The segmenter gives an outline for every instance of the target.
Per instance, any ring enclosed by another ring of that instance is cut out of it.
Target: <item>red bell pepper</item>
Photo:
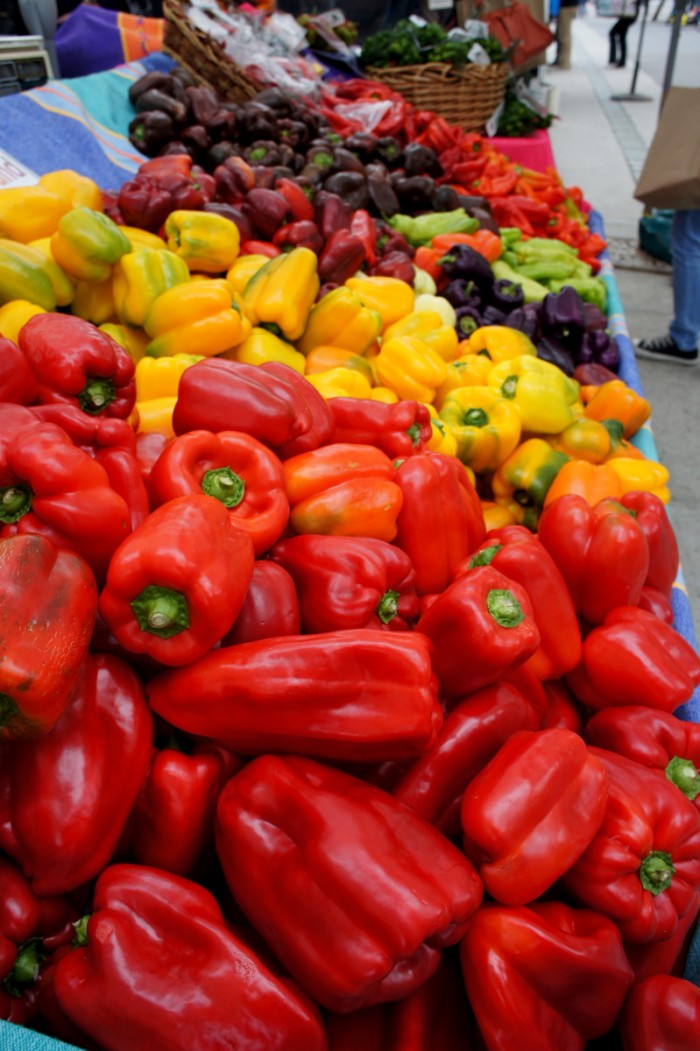
[[[447,716],[433,749],[405,766],[401,774],[391,788],[391,794],[437,828],[450,839],[456,839],[462,834],[461,807],[464,791],[475,776],[494,756],[511,735],[521,730],[536,730],[539,724],[537,714],[526,696],[512,684],[502,681],[474,692],[458,704]]]
[[[0,877],[3,893],[0,903],[0,939],[4,938],[18,946],[32,938],[40,938],[45,947],[50,949],[70,941],[74,933],[73,922],[77,917],[73,906],[67,895],[38,896],[27,878],[16,863],[5,857],[0,857]]]
[[[700,987],[683,978],[664,975],[656,975],[636,984],[630,992],[620,1019],[619,1027],[623,1051],[695,1051],[700,1045]]]
[[[482,888],[474,869],[461,852],[427,823],[377,787],[304,757],[266,755],[254,760],[226,784],[218,803],[216,843],[225,878],[247,917],[291,974],[323,1007],[343,1012],[408,995],[427,980],[439,965],[441,947],[458,943],[481,900]]]
[[[465,852],[478,869],[486,890],[496,900],[509,905],[523,905],[532,902],[550,888],[582,854],[601,824],[607,803],[607,773],[602,763],[591,754],[580,736],[566,729],[553,728],[537,731],[522,731],[512,734],[492,758],[465,788],[461,811]]]
[[[299,600],[295,584],[289,572],[277,563],[263,559],[255,561],[252,578],[243,605],[233,626],[221,642],[222,647],[279,636],[301,634],[301,616]]]
[[[617,753],[653,769],[664,775],[700,808],[700,772],[700,725],[691,721],[678,719],[671,713],[644,706],[631,705],[626,707],[604,709],[595,713],[585,726],[585,737],[588,743]]]
[[[312,202],[302,186],[293,179],[282,177],[276,179],[274,189],[285,198],[289,206],[293,222],[306,221],[314,221],[314,207]]]
[[[540,645],[528,662],[531,669],[542,679],[558,679],[577,666],[581,656],[581,635],[574,605],[566,584],[554,561],[538,538],[523,526],[514,524],[490,531],[481,547],[473,554],[464,567],[457,567],[456,574],[481,565],[490,565],[525,589],[532,603],[534,618],[541,637]]]
[[[562,727],[579,734],[583,733],[583,721],[582,708],[564,680],[547,680],[544,684],[546,703],[546,708],[542,721],[542,727]]]
[[[674,613],[672,603],[669,597],[657,589],[649,587],[645,585],[641,591],[638,607],[651,613],[666,624],[673,625],[674,619]]]
[[[232,522],[250,536],[256,556],[261,555],[279,538],[286,526],[289,515],[289,508],[282,465],[276,454],[252,436],[236,431],[219,431],[197,430],[177,437],[167,445],[153,467],[149,477],[149,490],[153,508],[178,497],[204,493],[217,499],[228,509]]]
[[[458,564],[480,544],[485,534],[485,524],[480,500],[463,466],[456,458],[439,453],[425,452],[409,457],[398,465],[394,477],[403,494],[403,503],[397,522],[396,545],[408,554],[415,570],[417,591],[421,595],[441,592],[447,587]]]
[[[365,259],[369,266],[375,264],[377,248],[377,233],[376,222],[366,209],[357,209],[353,215],[350,224],[349,232],[359,238],[363,246]]]
[[[487,904],[476,914],[459,949],[467,992],[488,1051],[508,1051],[523,1046],[536,1051],[582,1051],[588,1041],[607,1033],[614,1023],[634,978],[625,954],[617,927],[606,917],[589,909],[576,909],[557,901],[514,907]]]
[[[672,712],[691,697],[695,687],[700,683],[700,657],[695,649],[681,634],[649,612],[633,607],[621,606],[608,614],[603,622],[589,633],[584,642],[581,663],[566,679],[578,699],[591,709],[632,705],[645,705],[651,708]]]
[[[298,247],[306,247],[318,254],[322,253],[324,246],[324,241],[315,223],[311,220],[300,220],[286,224],[278,229],[273,236],[273,244],[283,251]]]
[[[33,405],[38,399],[38,386],[26,357],[12,340],[0,336],[0,402],[15,403],[21,405]]]
[[[339,230],[331,234],[319,258],[318,267],[319,280],[324,283],[342,284],[356,273],[366,260],[365,246],[360,237],[348,230]]]
[[[195,871],[202,872],[201,865],[212,861],[214,840],[214,819],[218,795],[228,779],[243,766],[243,760],[212,742],[196,743],[188,752],[181,747],[179,739],[172,737],[165,747],[155,751],[120,844],[119,854],[140,865],[149,866],[182,876],[191,876]]]
[[[240,610],[252,575],[254,558],[251,537],[234,524],[226,507],[212,497],[203,494],[176,498],[153,511],[142,525],[130,535],[113,556],[99,603],[99,611],[118,642],[129,652],[147,654],[162,664],[176,666],[187,664],[203,656],[230,630]]]
[[[530,600],[525,590],[489,566],[482,566],[459,578],[437,597],[420,620],[416,628],[428,637],[433,645],[433,666],[439,681],[441,695],[449,701],[462,697],[496,681],[528,660],[539,644],[540,636],[534,620]]]
[[[19,332],[19,346],[30,366],[39,387],[39,401],[45,403],[65,403],[76,405],[88,414],[127,418],[135,405],[135,364],[127,352],[112,338],[81,318],[65,314],[48,312],[31,317]]]
[[[128,505],[110,486],[106,470],[90,456],[75,446],[66,432],[56,425],[37,421],[4,436],[0,441],[0,522],[4,523],[0,536],[36,534],[46,536],[58,547],[76,551],[86,560],[100,582],[115,550],[131,531]]]
[[[215,650],[187,667],[155,676],[148,685],[149,702],[156,713],[186,733],[211,738],[246,756],[272,751],[301,753],[322,758],[367,762],[377,759],[410,758],[432,748],[444,717],[437,702],[427,640],[418,634],[382,633],[367,629],[349,629],[339,632],[265,639]]]
[[[214,895],[195,883],[149,867],[120,864],[106,869],[97,880],[84,944],[58,960],[53,980],[56,999],[66,1015],[106,1051],[148,1047],[154,1051],[209,1051],[213,1046],[245,1048],[250,1051],[325,1051],[326,1043],[322,1023],[315,1009],[282,980],[269,971],[259,958],[228,929]]]
[[[636,520],[647,540],[650,558],[649,568],[645,582],[647,586],[658,590],[668,597],[678,573],[679,565],[679,555],[676,536],[663,503],[654,493],[640,491],[624,493],[620,500],[621,504],[634,514]]]
[[[289,389],[296,402],[303,406],[306,414],[310,417],[311,425],[301,433],[292,436],[275,450],[282,460],[315,449],[331,441],[335,423],[333,415],[325,399],[308,380],[296,370],[278,361],[266,361],[259,367],[268,377],[272,376]]]
[[[97,590],[93,574],[82,558],[71,552],[59,550],[43,536],[24,536],[0,540],[0,653],[2,670],[2,691],[0,695],[0,740],[17,740],[45,735],[59,722],[77,685],[93,631],[97,606]]]
[[[330,440],[334,443],[364,444],[375,445],[390,457],[406,457],[425,450],[432,433],[429,410],[426,406],[412,401],[404,400],[390,404],[368,399],[342,397],[329,399],[328,404],[334,418],[334,429]]]
[[[592,508],[582,496],[567,494],[557,499],[544,510],[538,522],[539,539],[553,559],[565,580],[577,611],[587,620],[595,624],[601,623],[609,612],[619,606],[637,604],[649,570],[649,549],[644,533],[633,515],[617,501],[605,498]]]
[[[409,558],[403,551],[386,541],[365,537],[326,536],[307,534],[282,540],[272,548],[269,556],[291,573],[299,596],[302,628],[305,633],[332,631],[354,628],[373,628],[381,630],[405,630],[418,615],[419,605],[415,587],[415,575]]]
[[[60,894],[77,888],[98,875],[110,860],[145,777],[151,753],[152,718],[144,699],[142,684],[133,670],[121,659],[105,654],[88,657],[84,664],[79,684],[60,722],[51,733],[34,741],[16,742],[6,748],[0,775],[0,846],[19,863],[37,895]]]
[[[639,982],[655,974],[671,974],[682,977],[686,963],[689,946],[694,937],[700,906],[700,895],[695,903],[680,920],[672,936],[661,941],[642,944],[625,944],[626,955],[635,973],[635,981]]]
[[[599,910],[615,920],[626,943],[646,943],[660,941],[673,935],[681,919],[697,902],[700,889],[700,813],[675,787],[656,772],[630,759],[591,746],[590,751],[602,761],[609,774],[608,805],[600,828],[581,857],[563,877],[564,886],[582,904]]]

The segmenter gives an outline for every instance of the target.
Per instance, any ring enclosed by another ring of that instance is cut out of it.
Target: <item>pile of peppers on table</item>
[[[319,256],[305,245],[281,253],[246,252],[232,219],[181,209],[166,216],[161,236],[113,223],[91,181],[67,172],[47,175],[33,192],[33,228],[5,225],[0,246],[0,584],[3,658],[0,669],[0,1016],[87,1049],[167,1048],[314,1051],[441,1049],[684,1051],[700,1041],[700,989],[679,976],[700,908],[700,730],[673,714],[700,683],[700,657],[674,627],[669,595],[679,567],[676,539],[666,511],[668,473],[629,442],[649,417],[650,405],[603,365],[588,360],[567,371],[542,358],[527,332],[504,324],[480,325],[462,340],[440,269],[432,293],[391,276],[353,273],[320,296]],[[580,348],[586,334],[586,304],[563,289],[543,293],[536,319]]]

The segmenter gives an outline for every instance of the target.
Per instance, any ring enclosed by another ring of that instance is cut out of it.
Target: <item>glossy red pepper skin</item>
[[[553,559],[565,580],[578,613],[591,623],[600,624],[610,611],[620,606],[637,604],[649,570],[649,551],[645,536],[635,517],[614,500],[603,500],[592,508],[581,495],[569,494],[557,499],[543,511],[538,524],[538,537]]]
[[[196,872],[202,873],[201,864],[213,860],[214,819],[218,795],[229,777],[242,767],[243,760],[212,742],[197,743],[188,753],[175,746],[167,746],[154,752],[148,771],[130,816],[121,844],[121,855],[140,865],[148,866],[188,878]]]
[[[485,527],[480,500],[462,465],[456,458],[437,453],[425,452],[409,457],[397,466],[394,477],[403,494],[403,504],[397,520],[396,545],[408,554],[415,570],[417,589],[420,595],[442,592],[452,580],[454,572],[459,563],[478,547],[485,535]]]
[[[483,542],[463,567],[457,567],[456,574],[479,565],[489,564],[525,589],[532,603],[534,618],[541,636],[540,645],[528,662],[529,667],[541,680],[558,679],[577,666],[581,657],[581,634],[575,608],[567,586],[556,564],[538,538],[526,527],[515,524],[489,531]]]
[[[212,738],[239,754],[254,755],[267,752],[300,753],[321,758],[368,762],[378,759],[412,757],[432,748],[443,718],[436,694],[427,639],[414,633],[380,633],[370,629],[349,629],[339,632],[274,638],[217,649],[186,667],[156,676],[148,685],[148,701],[155,712],[176,727],[191,734]]]
[[[675,784],[700,810],[700,725],[687,720],[678,719],[673,714],[644,706],[631,705],[626,707],[604,709],[594,714],[585,726],[585,738],[588,743],[617,753],[659,772]]]
[[[700,657],[691,644],[673,628],[649,612],[633,607],[622,606],[610,612],[602,623],[588,634],[583,645],[581,663],[566,679],[578,699],[592,710],[630,705],[642,705],[670,712],[689,699],[700,680]]]
[[[298,594],[293,579],[286,569],[274,562],[263,559],[255,562],[252,578],[241,610],[232,628],[222,640],[222,646],[228,646],[286,635],[299,635],[301,631],[301,614]]]
[[[303,757],[264,756],[254,760],[228,782],[218,801],[216,844],[227,882],[246,915],[289,972],[323,1007],[343,1012],[408,995],[426,981],[439,965],[441,948],[458,942],[481,900],[481,883],[468,860],[432,827],[381,790],[347,774]],[[327,923],[319,925],[318,916],[325,916]]]
[[[417,630],[427,636],[433,644],[433,666],[439,682],[441,695],[449,701],[462,697],[494,682],[521,665],[534,653],[540,641],[529,598],[525,590],[490,566],[482,566],[457,579],[436,598],[418,623]]]
[[[369,398],[330,398],[327,403],[333,415],[334,429],[328,442],[337,443],[364,444],[375,445],[390,457],[408,457],[418,452],[424,451],[432,434],[428,407],[406,399],[389,405]]]
[[[366,260],[366,253],[364,244],[360,237],[348,230],[338,230],[331,234],[327,240],[319,257],[318,270],[319,277],[322,283],[330,283],[341,285],[358,271]]]
[[[76,405],[88,414],[125,418],[133,411],[136,396],[134,361],[117,342],[88,322],[71,315],[47,312],[30,318],[20,331],[19,346],[28,362],[39,387],[39,401],[43,403],[65,403]]]
[[[299,597],[303,633],[311,633],[342,630],[350,628],[373,628],[379,630],[406,630],[418,615],[418,600],[415,588],[415,575],[409,558],[404,552],[388,542],[371,538],[328,536],[307,534],[280,540],[271,550],[270,557],[292,575]]]
[[[287,524],[289,508],[282,465],[275,453],[252,436],[233,430],[214,433],[207,430],[196,430],[177,437],[167,445],[151,470],[148,487],[153,508],[178,497],[204,493],[220,501],[228,510],[232,522],[250,536],[256,557],[262,555],[281,535]]]
[[[656,589],[666,596],[670,596],[672,586],[677,577],[679,568],[679,555],[676,535],[663,503],[655,494],[641,491],[631,491],[623,495],[620,500],[621,504],[629,510],[635,513],[636,520],[646,538],[650,557],[649,568],[645,582],[646,586]]]
[[[429,753],[408,763],[390,790],[393,796],[432,824],[450,839],[458,839],[462,833],[460,812],[464,791],[475,776],[491,759],[512,734],[522,730],[535,730],[540,725],[535,710],[520,690],[505,680],[477,691],[460,702],[447,716],[434,747]]]
[[[5,938],[17,946],[33,937],[39,937],[52,947],[71,939],[74,933],[71,921],[77,918],[68,897],[64,895],[40,896],[36,894],[27,878],[16,863],[6,857],[0,857],[0,881],[3,893],[0,902],[0,941]]]
[[[39,740],[12,743],[3,757],[0,794],[0,846],[19,863],[37,895],[59,894],[73,890],[99,874],[111,857],[145,777],[151,752],[152,718],[145,702],[142,684],[132,669],[121,659],[107,655],[88,656],[78,686],[64,715],[52,732]],[[118,777],[115,767],[118,758]]]
[[[584,721],[582,707],[566,684],[565,680],[547,680],[544,684],[546,706],[542,721],[542,727],[562,727],[582,735]]]
[[[673,625],[674,619],[674,613],[672,604],[670,599],[660,591],[645,585],[642,589],[638,604],[638,608],[643,609],[651,613],[666,624]]]
[[[478,869],[486,890],[496,901],[511,905],[525,905],[540,897],[570,868],[588,846],[601,824],[607,803],[607,773],[601,761],[591,754],[580,736],[565,728],[515,732],[465,788],[461,810],[465,852]]]
[[[0,539],[0,661],[3,670],[0,697],[0,741],[14,741],[46,735],[60,720],[77,686],[93,632],[97,607],[97,591],[94,576],[84,560],[72,552],[59,550],[42,535]]]
[[[509,1051],[522,1045],[526,1033],[528,1051],[582,1051],[587,1042],[610,1031],[634,978],[625,955],[618,929],[607,917],[588,909],[576,909],[555,900],[526,906],[485,905],[476,915],[459,948],[467,992],[488,1051]]]
[[[60,1008],[106,1051],[149,1047],[156,1051],[208,1051],[213,1047],[243,1047],[250,1051],[325,1051],[326,1044],[322,1024],[315,1010],[278,978],[228,929],[215,898],[200,885],[146,866],[114,865],[102,872],[96,885],[85,945],[62,957],[54,972],[54,990]]]
[[[37,421],[0,438],[0,490],[3,508],[0,518],[4,523],[0,536],[41,535],[51,540],[57,547],[74,551],[82,555],[101,583],[113,553],[131,531],[129,510],[125,501],[110,487],[107,471],[90,456],[75,446],[64,430],[56,425]]]
[[[679,977],[657,975],[646,979],[634,986],[629,995],[620,1020],[619,1030],[621,1034],[623,1051],[695,1051],[700,1044],[700,988],[691,982]]]
[[[4,337],[0,337],[0,402],[15,403],[21,405],[32,405],[38,400],[38,386],[33,373],[25,356],[13,341]]]
[[[626,943],[641,944],[661,941],[674,935],[681,918],[697,903],[700,887],[700,813],[670,782],[654,771],[622,756],[591,746],[589,750],[603,762],[609,774],[608,806],[601,825],[588,848],[563,878],[564,886],[583,905],[597,909],[615,920]]]
[[[111,560],[105,586],[100,595],[99,612],[118,642],[129,652],[148,655],[164,665],[181,666],[201,658],[230,630],[241,608],[252,575],[254,559],[252,542],[249,535],[234,525],[226,507],[214,498],[203,494],[180,497],[162,505],[121,545]]]
[[[639,981],[657,974],[671,974],[678,977],[683,976],[690,944],[694,937],[700,906],[700,895],[695,903],[685,915],[679,919],[678,925],[672,936],[661,941],[641,944],[624,943],[626,954],[635,974],[635,981]]]
[[[330,407],[325,399],[307,379],[296,370],[279,361],[268,361],[259,366],[268,377],[273,377],[281,383],[291,392],[290,396],[303,405],[306,414],[311,420],[310,426],[301,433],[292,436],[275,450],[282,460],[319,447],[331,441],[335,423]]]

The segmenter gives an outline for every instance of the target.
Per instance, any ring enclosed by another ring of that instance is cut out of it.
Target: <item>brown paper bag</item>
[[[633,196],[648,208],[667,209],[689,209],[700,208],[700,88],[672,87],[667,91],[658,125],[651,143]]]

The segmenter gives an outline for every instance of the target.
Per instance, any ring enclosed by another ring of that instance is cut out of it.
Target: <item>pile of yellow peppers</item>
[[[519,521],[534,529],[543,506],[561,492],[578,492],[592,502],[634,489],[651,490],[668,502],[668,471],[645,457],[628,441],[650,418],[650,404],[620,379],[587,389],[538,356],[535,346],[523,333],[503,326],[485,326],[460,342],[453,307],[437,294],[432,278],[418,269],[413,287],[396,278],[356,275],[318,301],[319,281],[316,254],[300,247],[276,256],[241,255],[236,224],[217,214],[182,210],[171,213],[163,228],[164,237],[117,225],[103,212],[101,191],[94,182],[70,170],[43,175],[37,186],[0,192],[0,334],[15,341],[27,318],[42,311],[68,310],[100,327],[120,343],[135,360],[140,432],[172,433],[172,413],[182,372],[202,357],[217,355],[251,364],[278,360],[304,374],[325,398],[352,397],[390,402],[408,398],[428,405],[432,420],[431,448],[458,457],[478,484],[489,526]]]

